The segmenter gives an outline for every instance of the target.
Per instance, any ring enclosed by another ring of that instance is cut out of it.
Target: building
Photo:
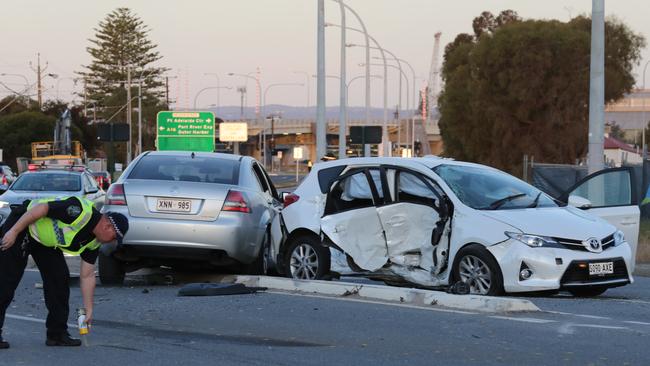
[[[604,153],[606,165],[619,167],[625,164],[642,164],[642,160],[641,151],[624,142],[609,136],[605,136],[604,141]]]

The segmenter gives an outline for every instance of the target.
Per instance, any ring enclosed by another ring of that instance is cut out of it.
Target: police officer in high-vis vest
[[[67,330],[69,311],[69,272],[63,253],[79,255],[81,259],[80,274],[80,286],[88,324],[92,321],[95,283],[94,267],[101,243],[121,242],[128,229],[128,219],[122,214],[111,212],[102,214],[94,207],[92,202],[84,198],[70,197],[66,199],[43,199],[27,201],[21,206],[13,207],[10,215],[2,226],[2,238],[0,246],[0,348],[9,348],[9,343],[3,340],[2,333],[6,310],[12,301],[17,287],[23,275],[27,262],[27,257],[31,255],[39,269],[43,282],[45,301],[48,312],[46,323],[47,332],[46,346],[78,346],[82,344],[79,339],[71,338]]]

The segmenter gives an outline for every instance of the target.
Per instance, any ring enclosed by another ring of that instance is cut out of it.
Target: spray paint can
[[[87,335],[89,332],[88,325],[86,322],[86,312],[85,308],[80,308],[78,309],[77,310],[77,318],[79,333],[81,335]]]

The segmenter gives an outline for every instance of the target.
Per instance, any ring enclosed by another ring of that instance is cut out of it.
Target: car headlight
[[[625,240],[624,234],[622,231],[618,230],[614,233],[614,245],[617,246],[621,244],[626,241]]]
[[[531,247],[554,247],[558,245],[557,241],[552,238],[543,236],[534,235],[519,233],[509,232],[505,232],[505,235],[512,239],[516,240],[527,245]]]
[[[9,202],[4,201],[0,201],[0,209],[4,208],[9,207]]]

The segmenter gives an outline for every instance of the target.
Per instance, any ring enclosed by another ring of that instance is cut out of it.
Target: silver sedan
[[[100,280],[105,284],[122,284],[125,273],[144,267],[161,266],[200,268],[225,267],[249,273],[264,273],[266,260],[265,255],[270,242],[269,226],[281,205],[278,199],[276,190],[263,167],[254,158],[227,154],[156,151],[143,153],[132,162],[122,175],[108,190],[103,211],[120,212],[128,217],[130,228],[121,245],[113,251],[103,251],[99,257],[99,268]]]

